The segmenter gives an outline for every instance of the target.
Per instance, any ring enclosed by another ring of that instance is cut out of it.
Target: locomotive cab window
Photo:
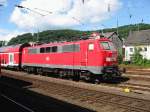
[[[104,50],[110,50],[110,46],[108,42],[101,42],[101,44]]]
[[[115,48],[112,42],[100,42],[100,46],[105,50],[115,50]]]

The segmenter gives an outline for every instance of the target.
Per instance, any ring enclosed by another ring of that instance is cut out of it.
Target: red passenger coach
[[[64,77],[72,77],[76,79],[82,78],[89,79],[98,79],[105,76],[106,77],[111,77],[112,75],[116,76],[120,75],[120,73],[117,66],[117,51],[110,40],[106,38],[100,38],[100,36],[95,35],[93,36],[88,39],[70,42],[52,43],[28,47],[23,48],[22,63],[22,65],[23,69],[29,72],[36,72],[38,73],[51,72],[59,74],[59,76]]]
[[[29,46],[29,44],[22,44],[18,45],[15,45],[11,46],[1,47],[0,50],[1,64],[2,67],[13,68],[20,68],[22,63],[22,49],[25,47]]]

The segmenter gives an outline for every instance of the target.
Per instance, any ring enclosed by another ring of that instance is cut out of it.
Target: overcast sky
[[[116,27],[117,25],[117,19],[118,17],[119,26],[129,24],[136,24],[140,22],[149,23],[150,23],[150,12],[149,14],[150,8],[150,0],[84,0],[84,4],[81,0],[0,0],[0,4],[4,4],[0,8],[0,40],[8,40],[13,37],[19,34],[22,34],[28,32],[35,33],[33,32],[41,31],[49,29],[66,29],[89,30],[94,30],[98,29]],[[15,5],[19,5],[23,6],[29,9],[22,9],[15,7]]]

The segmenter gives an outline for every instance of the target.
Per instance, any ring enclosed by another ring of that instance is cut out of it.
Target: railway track
[[[124,84],[120,84],[119,87],[124,88],[129,88],[134,91],[140,90],[140,92],[138,92],[142,94],[144,92],[149,92],[150,94],[150,85],[146,85],[136,84],[130,83],[126,83]]]
[[[29,76],[29,77],[26,76],[21,78],[21,73],[18,72],[17,74],[20,74],[20,76],[18,75],[18,76],[11,74],[3,74],[6,76],[13,77],[13,78],[22,80],[27,81],[34,84],[32,86],[25,88],[28,89],[45,94],[53,97],[56,98],[67,101],[67,102],[72,103],[74,102],[75,104],[89,108],[100,112],[141,112],[150,112],[150,100],[135,98],[128,96],[120,95],[99,91],[86,89],[78,87],[68,85],[57,82],[58,83],[51,81],[53,82],[49,82],[44,78],[43,80],[33,77]],[[22,75],[23,76],[25,75]]]
[[[103,105],[107,105],[111,106],[112,109],[125,109],[127,111],[144,112],[149,112],[150,110],[150,101],[142,100],[135,98],[134,98],[123,96],[112,94],[110,94],[102,92],[92,91],[84,89],[76,88],[72,87],[68,87],[63,85],[62,86],[54,84],[55,85],[50,84],[51,86],[47,92],[54,90],[51,94],[55,94],[63,96],[65,98],[71,98],[73,100],[77,100],[83,103],[86,103],[91,104],[95,106]],[[43,85],[41,87],[46,89],[48,87]],[[114,108],[115,107],[117,108]]]
[[[138,75],[150,76],[150,69],[132,69],[128,68],[126,71],[127,74]]]
[[[143,91],[150,92],[150,82],[149,84],[150,78],[150,69],[128,69],[125,75],[124,73],[123,76],[128,77],[130,80],[119,85],[119,87],[128,87],[134,90],[139,90]]]

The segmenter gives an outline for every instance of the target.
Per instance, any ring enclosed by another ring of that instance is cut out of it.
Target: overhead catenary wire
[[[14,6],[21,9],[25,9],[35,13],[41,16],[47,16],[45,15],[40,13],[34,10],[27,7],[25,7],[20,5],[16,5]],[[39,30],[38,28],[37,35],[37,42],[39,38]],[[40,8],[39,10],[41,10]],[[38,9],[38,8],[37,7],[37,9]],[[44,10],[43,9],[43,11],[44,11]]]
[[[25,9],[38,14],[42,16],[47,16],[43,14],[39,13],[41,12],[34,11],[37,10],[38,10],[49,13],[50,14],[54,13],[53,12],[41,9],[37,8],[33,8],[36,10],[30,9],[30,8],[19,5],[15,5],[15,7],[17,7],[21,9]],[[80,23],[80,24],[84,25],[80,20],[75,17],[72,17],[72,19],[73,19]]]
[[[36,10],[37,10],[49,13],[49,14],[53,14],[51,13],[53,12],[45,10],[37,8],[33,8]]]
[[[31,9],[30,8],[19,5],[15,5],[15,7],[17,7],[21,9],[25,9],[35,13],[40,15],[43,16],[47,16],[43,14],[41,14],[41,13]]]
[[[82,21],[74,17],[71,18],[75,20],[78,22],[82,25],[85,25],[81,22]]]
[[[129,28],[131,31],[132,18],[136,17],[136,15],[131,12],[131,9],[137,8],[141,8],[136,6],[131,5],[129,6],[124,6],[125,10],[125,11],[127,14],[127,16],[123,17],[125,16],[120,16],[124,18],[126,17],[129,18],[129,25],[130,23]],[[110,1],[107,5],[107,12],[110,14],[111,10],[111,6],[114,6],[114,4],[111,4]],[[117,26],[116,24],[117,28],[117,33],[119,33],[119,19],[120,21],[119,17],[120,19],[119,14],[116,19]],[[139,23],[141,23],[145,22],[144,21],[143,17]],[[138,25],[138,31],[139,29],[139,24]],[[140,7],[145,8],[143,6]],[[137,24],[136,22],[135,24]],[[112,15],[110,15],[110,16],[111,16]]]
[[[3,6],[7,5],[6,4],[6,2],[4,1],[0,1],[0,7]]]

